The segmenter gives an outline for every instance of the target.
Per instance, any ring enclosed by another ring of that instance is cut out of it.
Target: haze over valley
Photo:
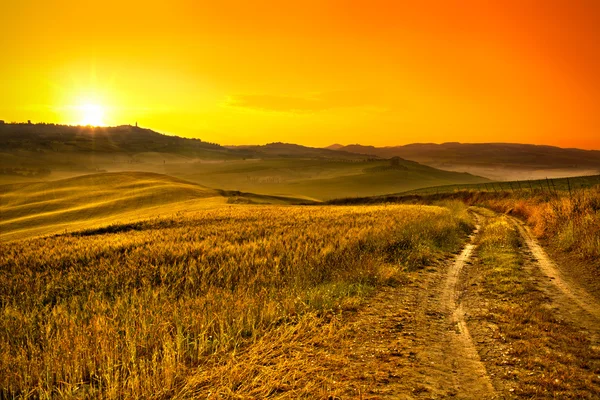
[[[491,180],[521,180],[599,174],[600,170],[600,151],[556,148],[549,146],[493,143],[487,144],[419,144],[381,148],[357,145],[316,148],[279,142],[265,145],[227,146],[158,133],[152,130],[128,125],[116,127],[88,127],[47,124],[0,124],[0,146],[2,157],[0,164],[0,183],[11,183],[53,180],[100,172],[141,171],[168,175],[215,189],[234,190],[272,195],[299,197],[321,200],[343,197],[360,197],[401,192],[426,187],[459,184],[482,183]]]

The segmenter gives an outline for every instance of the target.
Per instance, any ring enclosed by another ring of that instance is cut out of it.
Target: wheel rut
[[[460,253],[450,261],[430,285],[426,297],[422,292],[415,302],[415,338],[411,344],[414,355],[413,369],[421,376],[416,377],[431,398],[450,397],[462,399],[492,399],[497,397],[493,385],[484,365],[481,361],[465,320],[465,313],[459,299],[460,295],[459,286],[461,272],[466,265],[470,263],[477,246],[476,242],[480,228],[479,222]],[[482,218],[478,215],[474,214],[478,221]]]
[[[534,262],[534,266],[538,268],[541,273],[541,278],[537,282],[540,288],[556,305],[556,310],[566,318],[572,321],[582,329],[589,331],[591,337],[597,345],[600,340],[600,302],[575,282],[573,278],[563,274],[534,237],[529,228],[521,221],[513,217],[509,218],[517,228]]]
[[[435,267],[430,267],[409,274],[409,281],[397,288],[384,288],[361,310],[347,322],[348,336],[329,351],[333,352],[331,359],[338,360],[326,368],[330,371],[335,370],[334,378],[345,386],[341,398],[380,399],[384,398],[403,399],[427,398],[492,399],[497,397],[486,369],[480,359],[466,323],[464,310],[459,301],[459,279],[462,269],[469,263],[476,248],[476,239],[480,229],[478,225],[460,253]]]
[[[515,310],[542,302],[566,321],[564,325],[538,318],[534,322],[541,327],[552,327],[589,333],[589,342],[570,339],[564,344],[562,336],[548,336],[548,340],[527,336],[526,327],[522,331],[528,339],[541,347],[526,351],[540,355],[537,359],[518,354],[528,342],[518,342],[523,339],[510,337],[510,330],[498,333],[520,319],[517,313],[513,319],[496,319],[488,313],[491,309],[505,310],[502,299],[476,280],[483,277],[481,260],[478,260],[481,224],[486,226],[489,215],[472,211],[477,224],[461,252],[437,264],[405,275],[406,281],[395,287],[384,287],[361,309],[344,321],[344,337],[323,347],[327,355],[324,369],[334,382],[340,399],[438,399],[442,398],[475,399],[513,398],[520,393],[543,395],[557,390],[562,375],[555,374],[557,379],[549,383],[544,380],[545,371],[536,369],[540,359],[561,361],[561,371],[577,371],[585,366],[569,362],[551,346],[558,346],[569,354],[591,357],[597,353],[600,324],[600,307],[595,299],[574,283],[551,260],[523,223],[509,216],[509,223],[514,223],[523,239],[524,247],[514,249],[524,255],[524,275],[533,291],[516,300]],[[581,393],[585,393],[587,375],[577,381]],[[518,373],[524,383],[520,387],[513,379]],[[534,384],[550,384],[544,391]],[[561,393],[571,393],[567,387]],[[596,365],[590,357],[589,365]]]
[[[479,223],[470,237],[470,240],[448,270],[440,300],[441,306],[449,317],[450,322],[455,331],[449,335],[449,351],[447,355],[453,367],[453,377],[454,385],[471,398],[491,398],[495,395],[491,380],[483,364],[480,359],[466,323],[464,310],[458,300],[458,286],[460,274],[464,267],[470,260],[476,247],[475,240],[480,228]]]

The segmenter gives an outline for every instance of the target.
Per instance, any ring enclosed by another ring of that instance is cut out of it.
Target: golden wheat
[[[554,194],[544,193],[531,194],[527,193],[521,193],[499,196],[483,193],[475,194],[467,201],[471,204],[478,204],[502,212],[509,212],[524,218],[533,229],[536,236],[546,239],[560,251],[566,252],[596,263],[600,260],[600,186],[588,189],[578,190],[571,193],[562,191]]]
[[[187,376],[201,366],[208,355],[230,353],[250,346],[267,332],[281,325],[293,325],[309,313],[318,316],[354,308],[377,285],[394,282],[405,268],[415,268],[432,263],[444,252],[456,250],[470,228],[463,210],[429,206],[395,205],[335,207],[237,206],[199,212],[193,217],[175,217],[0,245],[1,302],[0,327],[0,383],[5,395],[32,396],[72,395],[79,394],[106,398],[171,396],[184,384]]]

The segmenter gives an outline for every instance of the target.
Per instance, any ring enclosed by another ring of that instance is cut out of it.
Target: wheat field
[[[0,385],[5,396],[41,397],[70,396],[165,398],[175,395],[195,376],[210,374],[206,366],[207,357],[249,350],[273,329],[311,329],[325,319],[357,308],[378,285],[400,284],[404,271],[428,266],[458,249],[472,226],[464,206],[454,202],[446,207],[409,205],[367,206],[229,206],[186,215],[112,226],[49,237],[0,244],[0,335]],[[236,388],[221,388],[226,392]]]

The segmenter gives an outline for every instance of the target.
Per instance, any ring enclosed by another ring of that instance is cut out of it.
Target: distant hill
[[[342,159],[355,160],[369,158],[379,158],[378,156],[361,154],[360,152],[349,152],[341,150],[336,151],[331,149],[316,148],[293,144],[278,142],[262,145],[228,146],[228,148],[241,151],[246,151],[257,157],[286,157],[309,158],[338,159]]]
[[[116,153],[136,154],[141,153],[158,153],[217,160],[274,157],[317,157],[343,159],[358,159],[362,157],[354,152],[335,151],[284,143],[271,143],[266,145],[232,146],[225,146],[200,140],[162,134],[152,130],[128,125],[108,127],[73,126],[49,124],[0,124],[0,153],[31,152],[42,154],[49,152],[60,153],[97,153],[101,154]]]
[[[40,153],[47,152],[94,152],[99,153],[122,152],[128,153],[151,152],[173,153],[190,156],[197,156],[222,158],[233,153],[239,157],[243,156],[217,144],[205,142],[198,139],[191,139],[161,134],[151,130],[127,125],[114,127],[73,126],[49,124],[1,124],[0,129],[0,150],[4,152],[29,151]]]
[[[61,180],[95,173],[140,172],[167,175],[212,188],[255,193],[260,195],[301,197],[308,199],[322,200],[340,197],[366,196],[404,191],[430,186],[484,182],[486,179],[469,174],[442,170],[399,158],[386,160],[376,156],[347,151],[316,148],[284,143],[275,143],[259,146],[223,146],[198,140],[165,135],[146,129],[130,126],[92,128],[46,124],[7,124],[0,126],[0,184]]]
[[[431,186],[452,184],[483,183],[489,180],[470,174],[441,170],[411,161],[399,159],[385,160],[375,158],[354,160],[336,160],[317,158],[301,158],[272,158],[260,160],[240,160],[217,163],[197,163],[181,169],[167,166],[166,173],[207,186],[225,189],[235,189],[250,192],[275,195],[284,195],[296,197],[303,196],[319,200],[327,200],[332,198],[366,196],[398,192]]]
[[[371,157],[351,153],[279,143],[275,143],[264,146],[237,146],[227,147],[199,140],[161,134],[151,130],[127,125],[114,127],[71,126],[48,124],[0,124],[0,183],[20,182],[26,180],[53,179],[62,178],[95,172],[131,170],[165,173],[164,165],[181,165],[202,160],[206,162],[252,159],[281,158],[303,158],[357,160]]]
[[[467,144],[450,142],[441,144],[411,144],[403,146],[389,147],[379,147],[356,145],[351,145],[339,147],[335,145],[337,151],[349,152],[387,158],[396,156],[428,165],[433,167],[447,170],[468,172],[478,175],[500,180],[517,179],[532,179],[545,177],[572,176],[600,173],[600,151],[525,144],[498,143]]]

